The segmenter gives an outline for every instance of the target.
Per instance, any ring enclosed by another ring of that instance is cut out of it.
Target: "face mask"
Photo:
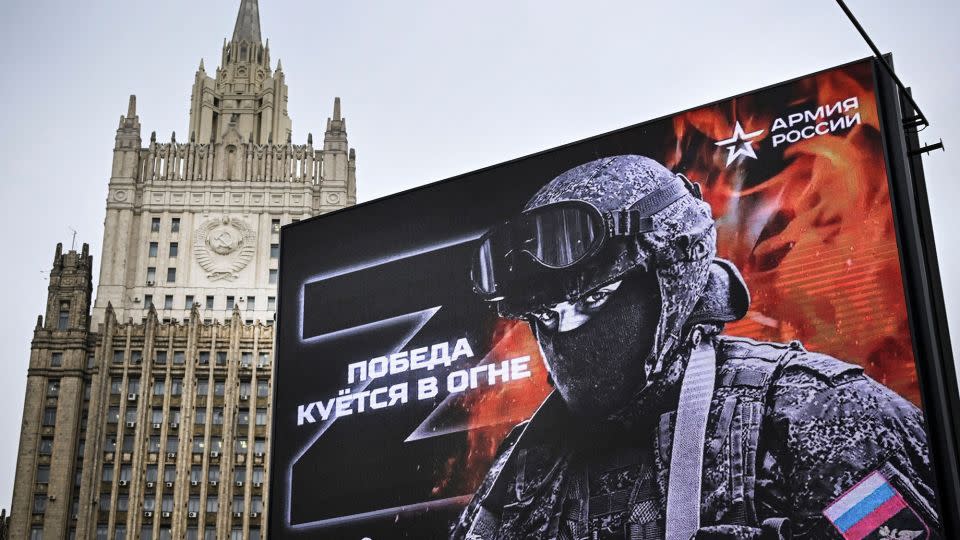
[[[543,349],[555,386],[573,414],[587,418],[599,419],[624,406],[646,383],[644,361],[652,345],[661,305],[656,279],[653,274],[640,272],[626,278],[599,309],[593,310],[579,326],[562,332],[563,324],[546,324],[543,319],[534,319],[537,337]]]

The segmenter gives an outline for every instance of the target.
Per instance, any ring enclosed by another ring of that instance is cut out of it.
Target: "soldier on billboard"
[[[746,285],[734,264],[716,257],[716,234],[713,216],[697,185],[646,157],[625,155],[585,163],[558,176],[536,194],[518,217],[492,229],[480,241],[470,270],[475,288],[502,316],[528,320],[543,351],[554,389],[531,420],[520,425],[503,442],[494,464],[454,528],[451,538],[478,540],[551,539],[851,539],[940,538],[923,414],[906,400],[865,375],[860,367],[804,349],[800,343],[764,343],[722,335],[724,324],[744,317],[750,300]]]

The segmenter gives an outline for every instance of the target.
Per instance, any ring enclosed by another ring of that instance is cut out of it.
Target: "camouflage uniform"
[[[663,538],[667,530],[667,496],[680,392],[694,354],[709,349],[715,377],[712,394],[702,396],[706,426],[702,447],[699,527],[695,539],[868,538],[899,540],[940,537],[923,417],[917,407],[865,375],[860,367],[805,350],[800,343],[764,343],[721,335],[724,323],[744,317],[750,296],[734,264],[715,258],[715,230],[711,212],[695,185],[642,156],[618,156],[584,164],[555,178],[528,203],[527,210],[565,200],[587,201],[603,212],[642,207],[644,199],[671,197],[650,214],[651,228],[605,246],[604,261],[582,270],[568,288],[571,299],[639,269],[655,273],[661,306],[650,352],[642,359],[647,379],[631,400],[596,426],[578,422],[557,390],[552,393],[531,420],[520,425],[506,438],[490,471],[457,523],[450,537],[457,540],[582,539],[598,540]],[[885,505],[886,514],[859,515],[853,501],[865,480],[881,485],[899,506]],[[517,317],[531,299],[497,298],[500,313]],[[668,188],[682,178],[690,193],[680,198]],[[839,509],[854,508],[837,519]]]
[[[788,538],[788,527],[797,539],[844,538],[822,513],[825,507],[873,471],[880,471],[902,495],[917,519],[901,516],[902,528],[888,528],[905,532],[929,527],[931,539],[939,537],[931,469],[921,411],[863,373],[861,368],[821,354],[806,351],[798,344],[759,343],[748,339],[717,336],[715,343],[718,359],[718,384],[712,399],[705,450],[701,529],[695,538]],[[661,412],[655,425],[630,430],[639,437],[624,446],[634,453],[636,467],[608,467],[610,471],[631,479],[627,498],[604,510],[617,528],[614,535],[602,536],[588,506],[598,500],[593,490],[584,498],[583,485],[590,482],[582,460],[591,453],[569,434],[569,421],[559,396],[553,394],[531,422],[517,427],[502,445],[499,457],[457,526],[453,538],[465,538],[469,526],[484,512],[492,525],[483,540],[615,538],[662,539],[674,411]],[[492,483],[496,478],[503,478],[494,491]],[[890,534],[889,539],[912,537]]]

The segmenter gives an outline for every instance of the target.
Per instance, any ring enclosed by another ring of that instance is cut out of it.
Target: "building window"
[[[54,352],[51,356],[51,367],[61,367],[63,363],[63,353],[59,352]]]
[[[212,421],[212,425],[222,425],[223,421],[224,413],[223,408],[215,407],[217,408],[213,408]]]
[[[87,356],[87,367],[88,369],[92,369],[95,365],[96,360],[95,359],[95,355],[91,354]]]
[[[268,382],[265,380],[259,380],[257,383],[257,397],[268,397],[269,389]]]
[[[210,442],[210,450],[214,452],[218,452],[222,451],[222,441],[220,437],[211,437]]]
[[[131,423],[136,421],[137,411],[135,408],[127,407],[125,410],[125,422]]]
[[[260,533],[260,529],[258,528],[250,528],[249,531],[249,540],[261,540]]]
[[[260,352],[258,358],[258,367],[262,368],[269,364],[269,353],[265,352]]]
[[[173,361],[174,365],[185,365],[185,351],[174,351]]]
[[[214,513],[218,511],[218,500],[216,497],[212,497],[208,495],[206,502],[206,513]]]
[[[223,396],[225,389],[225,384],[223,380],[214,380],[214,396]]]
[[[107,423],[119,423],[119,407],[109,407],[107,414]]]
[[[186,528],[186,535],[185,540],[199,540],[198,528],[194,526]],[[199,499],[198,501],[198,508],[199,506]],[[200,510],[196,510],[197,512]]]
[[[194,415],[195,423],[197,425],[204,425],[206,418],[206,407],[199,407],[195,409]]]
[[[186,295],[185,298],[184,305],[184,309],[185,309],[189,310],[193,308],[194,300],[194,296],[192,295]]]
[[[165,295],[164,300],[164,308],[165,310],[169,310],[173,309],[173,295]]]
[[[241,495],[234,497],[233,502],[233,512],[243,512],[244,508],[244,497]],[[239,531],[240,535],[236,540],[242,540],[242,530],[234,529],[235,531]]]
[[[252,359],[253,355],[252,352],[241,352],[240,363],[241,367],[250,367],[252,364]]]
[[[152,524],[144,524],[141,530],[140,540],[152,540],[153,536],[152,531]]]
[[[265,439],[257,438],[254,443],[254,452],[261,454],[266,452],[266,444]]]
[[[60,379],[49,379],[47,386],[47,394],[46,392],[47,397],[57,397],[59,394]]]
[[[234,300],[234,296],[227,296],[226,299],[226,308],[227,310],[231,310],[233,309],[235,304]]]
[[[262,498],[258,495],[254,495],[251,499],[251,503],[250,508],[251,512],[261,513],[263,510]]]
[[[122,385],[122,378],[116,377],[111,379],[110,388],[110,395],[118,395],[121,393]]]
[[[168,453],[176,453],[178,449],[179,440],[171,436],[166,439],[166,447],[165,451]],[[168,466],[164,471],[165,481],[170,482],[175,481],[176,469],[172,466]]]
[[[252,474],[252,482],[257,483],[262,483],[264,480],[265,472],[262,467],[254,467]]]
[[[128,509],[128,496],[125,494],[118,494],[116,507],[117,511],[122,512],[126,512]],[[118,537],[124,540],[123,537]]]
[[[166,365],[167,361],[167,351],[157,351],[155,358],[155,364],[160,365]]]
[[[276,284],[277,282],[278,274],[278,270],[276,269],[270,269],[269,271],[268,282],[270,284]]]
[[[206,296],[206,309],[214,309],[214,296],[210,295]]]
[[[219,468],[213,467],[208,468],[208,481],[219,481],[220,475]],[[216,511],[217,507],[216,501],[214,504],[214,511]],[[208,504],[207,510],[209,513],[210,508]],[[210,498],[209,494],[207,499],[209,503]],[[216,497],[213,498],[216,499]]]
[[[168,283],[175,283],[176,281],[176,268],[168,268],[167,272],[166,281]]]
[[[132,350],[131,353],[131,362],[135,364],[139,364],[142,360],[142,351],[140,350]]]
[[[160,407],[154,407],[151,411],[151,423],[158,424],[163,422],[163,409]]]
[[[254,296],[248,296],[246,302],[246,307],[248,310],[252,310],[256,309],[256,297]]]
[[[105,464],[102,469],[101,480],[104,482],[113,482],[113,464]]]
[[[173,499],[172,495],[164,495],[162,499],[162,503],[161,510],[164,512],[173,512]]]
[[[42,527],[34,526],[31,530],[30,540],[42,540],[43,536],[42,535]]]
[[[171,396],[178,396],[182,394],[183,382],[181,378],[173,378],[171,381],[171,385],[170,392]],[[175,354],[175,360],[176,358],[176,352]]]
[[[49,466],[40,466],[37,468],[36,483],[39,484],[48,484],[49,482],[50,470]]]
[[[225,366],[227,361],[227,351],[218,351],[216,354],[216,364],[219,366]]]
[[[178,233],[180,230],[180,218],[172,218],[171,223],[171,232],[174,233]]]
[[[235,442],[235,453],[239,455],[246,455],[248,450],[248,443],[247,439],[237,439]]]
[[[157,396],[161,396],[165,394],[165,379],[159,379],[154,382],[153,391],[153,395]]]
[[[156,267],[148,267],[147,272],[146,281],[148,286],[155,284],[156,280]]]
[[[273,219],[271,220],[271,224],[272,232],[275,233],[279,233],[280,231],[280,219]]]
[[[270,258],[274,259],[278,259],[279,258],[280,246],[278,243],[273,243],[270,247]]]
[[[244,396],[250,396],[251,384],[249,381],[241,381],[239,384],[239,395]]]
[[[267,310],[274,311],[276,308],[276,298],[272,296],[271,296],[267,298]]]
[[[201,351],[198,356],[198,360],[199,364],[204,365],[205,365],[209,364],[210,356],[210,352],[208,351]]]
[[[44,409],[43,420],[43,426],[55,426],[56,422],[56,407],[47,407]]]
[[[113,363],[118,364],[119,364],[123,363],[124,357],[124,351],[122,350],[115,350],[113,353]]]
[[[105,440],[104,445],[104,452],[114,452],[116,449],[116,436],[110,436],[108,435]]]
[[[35,495],[34,499],[33,510],[33,514],[41,514],[45,512],[46,504],[47,499],[45,495]]]
[[[207,379],[202,379],[197,382],[197,396],[206,396],[209,392],[209,383]]]
[[[267,423],[267,408],[256,408],[256,426],[265,426]]]
[[[238,411],[237,418],[237,426],[245,426],[249,425],[249,410],[242,409]]]
[[[69,301],[61,301],[60,304],[58,320],[58,330],[67,330],[69,323],[69,317],[70,305]]]
[[[48,437],[43,437],[45,438],[41,438],[39,446],[39,455],[51,455],[52,451],[53,439]]]
[[[151,221],[151,232],[159,232],[160,228],[160,218],[156,217],[154,217]]]
[[[202,465],[192,465],[190,472],[190,482],[200,482],[202,479]],[[199,511],[198,507],[195,511]]]
[[[170,242],[169,247],[169,256],[170,258],[174,258],[178,256],[178,242]]]
[[[120,471],[119,480],[124,481],[130,481],[132,477],[132,467],[129,465],[122,465]]]
[[[216,528],[212,526],[208,526],[205,528],[203,540],[216,540]],[[209,503],[210,499],[208,498],[208,502],[207,506],[209,511],[210,504]]]
[[[156,242],[150,242],[149,244],[148,253],[148,257],[157,257],[158,251],[158,243]]]
[[[99,509],[105,512],[109,512],[111,505],[111,497],[109,493],[105,493],[100,495],[100,500]]]
[[[147,448],[149,452],[154,453],[158,453],[160,450],[160,438],[157,434],[149,438]]]
[[[204,440],[202,436],[200,437],[194,437],[192,445],[192,451],[195,453],[203,453],[204,449]]]

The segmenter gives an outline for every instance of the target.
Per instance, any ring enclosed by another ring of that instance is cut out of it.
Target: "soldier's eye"
[[[590,305],[594,305],[603,301],[610,295],[610,291],[600,290],[588,295],[584,299],[585,304]]]

